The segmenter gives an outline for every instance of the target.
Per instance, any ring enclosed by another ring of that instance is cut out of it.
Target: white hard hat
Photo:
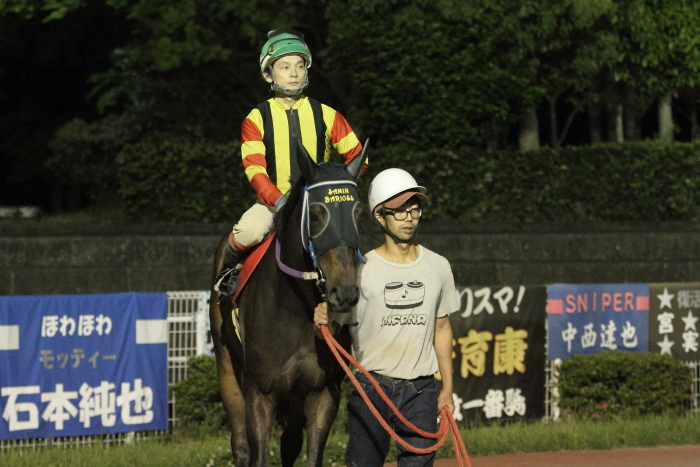
[[[390,168],[379,173],[372,181],[369,190],[369,205],[371,213],[374,213],[377,206],[383,203],[388,207],[394,209],[399,207],[405,203],[410,197],[417,195],[427,200],[426,193],[426,188],[418,185],[414,178],[405,170],[397,168]]]

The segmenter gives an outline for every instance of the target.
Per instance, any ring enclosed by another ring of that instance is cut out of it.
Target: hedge
[[[150,139],[126,146],[116,159],[120,195],[126,205],[127,212],[136,220],[145,220],[179,222],[235,222],[240,216],[255,200],[254,194],[246,179],[241,165],[240,144],[236,142],[221,144],[200,140]]]
[[[549,148],[526,152],[489,152],[466,150],[459,152],[430,149],[421,151],[421,157],[416,156],[417,149],[393,147],[370,153],[376,165],[405,167],[430,190],[436,218],[478,222],[487,221],[562,222],[579,221],[663,221],[700,219],[700,208],[697,197],[700,186],[700,144],[677,143],[667,144],[652,141],[639,143],[601,144],[583,147]]]
[[[628,418],[644,415],[678,415],[684,412],[690,402],[690,389],[692,382],[691,369],[672,357],[649,353],[604,352],[600,354],[587,356],[575,355],[562,361],[559,371],[559,405],[564,415],[582,419],[605,419]]]
[[[215,357],[207,356],[199,356],[188,359],[187,378],[176,383],[171,387],[176,403],[175,407],[177,419],[181,428],[188,429],[196,426],[205,428],[214,433],[224,430],[228,428],[228,422],[219,392],[217,371]]]
[[[694,221],[700,219],[700,206],[697,195],[700,185],[700,143],[666,143],[648,141],[637,143],[591,145],[586,147],[546,148],[527,152],[505,151],[483,151],[465,148],[459,151],[403,145],[370,148],[370,169],[361,180],[360,189],[364,199],[371,178],[386,167],[401,167],[411,172],[420,183],[428,187],[430,200],[427,218],[466,222],[478,222],[669,221]],[[126,147],[117,159],[120,193],[130,213],[136,217],[177,222],[215,222],[235,220],[256,198],[243,173],[238,143],[214,144],[204,141],[168,141],[150,140]]]
[[[603,420],[637,417],[647,415],[680,415],[689,407],[692,371],[681,362],[670,357],[649,353],[606,352],[589,356],[576,355],[563,360],[559,368],[559,404],[564,418]],[[214,432],[226,430],[228,426],[219,397],[215,358],[209,355],[188,359],[188,377],[174,385],[173,390],[177,398],[176,409],[177,416],[187,429],[198,425]],[[346,378],[342,385],[341,405],[331,433],[344,433],[347,416],[346,403],[353,389],[351,382]]]
[[[173,385],[172,389],[176,399],[176,416],[180,424],[179,426],[185,430],[202,431],[214,433],[230,429],[219,393],[218,379],[215,356],[196,356],[188,359],[188,373],[186,378]],[[335,422],[331,429],[331,433],[344,433],[347,416],[346,402],[353,389],[352,383],[346,377],[342,384],[341,402]],[[273,431],[277,430],[278,426],[274,426]]]

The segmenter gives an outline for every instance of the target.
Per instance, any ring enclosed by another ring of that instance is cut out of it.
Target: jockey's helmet
[[[303,34],[291,29],[281,29],[268,32],[268,39],[261,50],[259,62],[261,72],[265,73],[275,60],[285,55],[296,54],[300,55],[305,59],[307,69],[311,67],[312,57],[309,49],[305,41]]]

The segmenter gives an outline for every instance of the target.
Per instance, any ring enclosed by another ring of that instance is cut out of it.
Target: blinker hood
[[[324,225],[312,235],[308,226],[305,232],[304,246],[310,241],[316,257],[320,258],[324,253],[339,246],[347,246],[355,250],[359,247],[359,233],[353,213],[359,202],[356,184],[353,180],[324,182],[308,186],[305,198],[305,214],[308,220],[309,208],[319,206],[327,212]],[[311,224],[304,222],[307,226]]]

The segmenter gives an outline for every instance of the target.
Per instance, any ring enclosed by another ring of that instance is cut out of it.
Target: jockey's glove
[[[275,201],[275,208],[277,212],[283,207],[287,200],[287,195],[283,194]]]

